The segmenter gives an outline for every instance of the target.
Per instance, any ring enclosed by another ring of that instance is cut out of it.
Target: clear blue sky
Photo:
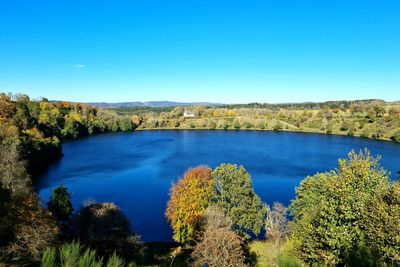
[[[60,99],[74,101],[103,101],[107,102],[161,100],[184,101],[208,101],[229,103],[258,102],[297,102],[348,99],[379,98],[387,100],[400,100],[400,1],[374,0],[276,0],[244,1],[194,0],[155,0],[103,1],[99,0],[37,1],[4,0],[0,4],[0,92],[23,92],[34,98],[44,96],[50,99]]]

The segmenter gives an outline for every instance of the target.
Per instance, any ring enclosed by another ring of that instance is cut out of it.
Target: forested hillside
[[[245,105],[235,105],[216,107],[195,106],[191,107],[159,108],[142,108],[138,107],[134,108],[124,107],[114,109],[119,115],[139,115],[142,122],[137,129],[214,129],[237,130],[266,130],[312,132],[317,133],[345,135],[387,140],[394,140],[400,143],[400,105],[395,103],[386,103],[380,100],[365,100],[363,101],[343,101],[319,103],[289,104],[279,104],[275,105],[254,103]],[[185,110],[192,113],[194,117],[184,117]]]
[[[29,165],[30,172],[35,173],[44,169],[50,162],[60,157],[62,152],[60,142],[67,139],[80,137],[100,133],[122,131],[129,131],[135,129],[140,123],[140,119],[136,116],[118,116],[114,111],[81,104],[73,104],[66,102],[51,103],[45,99],[38,101],[31,101],[27,95],[10,95],[2,94],[0,97],[0,137],[2,142],[11,145],[15,145],[20,148],[22,158],[26,159]]]

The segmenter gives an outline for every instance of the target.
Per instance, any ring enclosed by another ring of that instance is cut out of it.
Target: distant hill
[[[208,102],[185,102],[163,101],[150,101],[142,102],[138,101],[130,102],[118,102],[114,103],[104,102],[85,102],[84,104],[100,107],[111,108],[147,108],[145,107],[154,108],[164,108],[182,106],[203,106],[216,107],[239,108],[269,108],[273,109],[280,108],[290,108],[288,109],[298,108],[303,109],[320,108],[324,106],[332,108],[343,107],[347,107],[351,105],[361,105],[376,104],[381,105],[389,103],[398,105],[399,101],[391,102],[386,102],[380,99],[365,99],[363,100],[342,100],[334,101],[316,102],[282,103],[264,103],[260,102],[241,104],[227,104]],[[52,100],[49,102],[61,102],[58,100]]]
[[[140,102],[136,101],[138,102],[121,102],[115,103],[99,102],[85,103],[87,104],[100,107],[107,107],[111,108],[122,107],[167,107],[186,106],[216,106],[223,105],[219,103],[205,102],[184,102],[162,101],[154,101]]]

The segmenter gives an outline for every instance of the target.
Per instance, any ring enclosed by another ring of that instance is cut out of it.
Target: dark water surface
[[[67,186],[72,194],[73,205],[76,210],[86,201],[92,199],[100,202],[109,201],[116,203],[130,219],[134,231],[142,236],[145,241],[171,240],[171,232],[163,214],[166,206],[170,186],[190,167],[205,164],[213,168],[224,162],[242,164],[252,176],[255,190],[265,203],[279,201],[288,204],[293,197],[295,188],[305,176],[336,168],[338,158],[343,158],[353,149],[357,150],[367,147],[373,155],[382,155],[381,165],[392,173],[391,178],[395,180],[396,172],[400,170],[400,145],[396,143],[340,136],[296,133],[248,131],[194,131],[140,131],[102,135],[66,142],[63,146],[64,157],[49,168],[48,172],[41,177],[37,185],[41,198],[46,202],[49,198],[50,190],[62,183]]]

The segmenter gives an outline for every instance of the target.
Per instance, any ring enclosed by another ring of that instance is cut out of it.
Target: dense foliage
[[[139,116],[141,121],[138,129],[205,129],[258,130],[294,131],[357,136],[369,138],[400,141],[400,103],[389,103],[379,100],[365,100],[363,101],[333,101],[321,103],[281,104],[276,105],[256,103],[241,105],[231,105],[206,107],[202,106],[184,107],[177,107],[168,109],[160,108],[138,107],[115,109],[121,114]],[[192,113],[195,117],[184,117],[185,110]]]
[[[216,184],[216,205],[220,207],[232,221],[234,229],[242,236],[247,237],[251,235],[257,236],[261,231],[266,213],[261,200],[254,191],[250,175],[246,171],[243,166],[238,167],[238,166],[231,164],[222,164],[214,170],[212,174]]]
[[[211,177],[211,169],[204,166],[200,166],[188,170],[184,175],[183,179],[180,179],[177,184],[171,188],[171,197],[167,205],[166,216],[171,225],[174,233],[173,238],[178,242],[187,243],[185,242],[192,241],[195,237],[196,231],[199,227],[199,223],[206,209],[212,201],[213,194],[214,182]]]
[[[381,261],[390,263],[400,261],[400,227],[399,212],[398,181],[391,183],[385,170],[379,167],[378,160],[371,157],[368,151],[358,154],[351,152],[348,159],[339,160],[339,168],[330,172],[317,174],[304,180],[296,192],[296,198],[291,204],[293,239],[295,243],[295,250],[301,258],[310,263],[317,263],[331,265],[343,264],[354,265],[357,261],[359,266],[363,264],[367,266],[374,265]]]
[[[204,215],[204,228],[201,239],[197,244],[192,254],[195,266],[204,266],[205,263],[210,267],[216,267],[245,266],[245,255],[242,241],[232,228],[232,221],[225,214],[222,209],[216,206],[210,206],[206,211]]]
[[[83,207],[78,212],[75,219],[74,225],[77,232],[77,237],[86,244],[94,248],[103,255],[110,255],[115,252],[128,258],[132,258],[140,255],[142,251],[142,243],[139,237],[132,233],[130,223],[124,213],[113,203],[94,203]]]
[[[185,243],[196,238],[200,225],[201,220],[207,207],[213,203],[221,209],[232,221],[233,229],[243,237],[249,238],[250,235],[257,236],[260,232],[262,228],[266,211],[260,199],[254,191],[250,176],[242,166],[238,167],[231,164],[222,164],[211,172],[211,168],[202,166],[189,170],[179,182],[171,188],[171,197],[167,205],[166,216],[172,227],[174,232],[174,239],[178,242]]]
[[[15,144],[4,143],[0,145],[0,194],[0,257],[29,257],[34,259],[38,259],[44,249],[48,246],[53,245],[56,241],[59,230],[50,212],[40,206],[40,201],[30,186],[30,178],[26,169],[26,162],[20,159],[18,148]]]
[[[125,131],[132,130],[138,126],[139,122],[136,117],[128,116],[119,116],[113,111],[77,103],[61,102],[52,103],[45,99],[38,101],[31,101],[27,95],[10,95],[0,94],[0,140],[4,143],[14,143],[20,148],[22,157],[28,161],[28,167],[31,172],[37,172],[42,170],[48,166],[48,164],[61,156],[61,151],[60,140],[104,132]]]
[[[71,195],[67,189],[64,185],[60,185],[59,187],[52,190],[50,200],[47,204],[48,204],[48,209],[59,223],[61,227],[62,226],[68,227],[72,220],[73,210],[71,199]]]

